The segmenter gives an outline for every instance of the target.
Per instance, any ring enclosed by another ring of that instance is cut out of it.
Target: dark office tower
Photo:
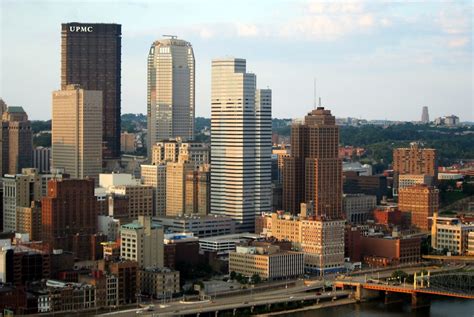
[[[303,123],[294,123],[292,127],[291,138],[292,155],[284,158],[283,175],[283,207],[287,212],[299,213],[301,203],[313,202],[315,215],[324,217],[328,219],[337,219],[342,218],[342,163],[338,156],[339,129],[335,122],[335,117],[331,115],[330,110],[326,110],[321,106],[306,115]]]
[[[61,42],[61,89],[65,89],[68,84],[78,84],[85,90],[94,90],[102,91],[103,96],[102,127],[102,142],[103,160],[120,158],[121,86],[121,24],[95,24],[73,23],[62,23]]]

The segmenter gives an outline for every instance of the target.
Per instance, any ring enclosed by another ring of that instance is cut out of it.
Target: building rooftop
[[[7,108],[7,112],[12,113],[25,113],[24,109],[20,106],[10,106]]]
[[[246,239],[255,240],[261,238],[263,238],[258,234],[250,233],[245,233],[231,234],[202,238],[200,238],[201,241],[205,240],[206,241],[213,241],[215,242],[229,240],[237,240]]]

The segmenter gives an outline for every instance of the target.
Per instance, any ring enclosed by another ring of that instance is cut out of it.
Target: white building
[[[172,217],[163,216],[154,218],[153,221],[162,226],[166,232],[180,233],[187,232],[193,233],[197,237],[203,238],[208,237],[226,235],[235,233],[235,221],[231,218],[223,216],[213,215],[202,216],[200,215],[193,215],[191,216],[186,215],[182,216]]]
[[[195,90],[195,61],[192,47],[190,43],[176,38],[175,36],[170,36],[172,38],[155,41],[151,46],[148,57],[148,90],[147,107],[148,149],[152,150],[152,145],[161,140],[166,139],[180,137],[186,140],[192,140],[194,136]]]
[[[164,235],[162,227],[152,222],[150,217],[139,216],[137,221],[127,224],[121,226],[121,244],[120,255],[122,259],[136,261],[139,267],[163,267],[164,263]]]
[[[474,232],[474,223],[462,223],[459,218],[439,217],[435,214],[432,218],[433,224],[431,229],[432,237],[432,248],[439,250],[447,250],[452,253],[458,255],[465,255],[468,251],[468,237],[471,232]]]
[[[218,214],[232,217],[236,222],[236,230],[240,232],[254,231],[255,216],[264,212],[270,212],[272,208],[271,181],[271,152],[272,148],[271,137],[272,130],[271,111],[271,90],[267,89],[261,90],[256,89],[256,74],[246,73],[246,60],[234,58],[212,60],[211,123],[211,181],[210,210],[212,214]]]
[[[229,272],[234,272],[239,273],[250,278],[254,275],[258,275],[265,280],[272,280],[298,277],[304,274],[304,254],[300,252],[280,251],[279,246],[272,246],[268,247],[237,247],[236,250],[229,253]]]
[[[218,255],[227,255],[230,251],[235,251],[237,246],[243,244],[253,241],[257,240],[261,237],[259,235],[250,233],[241,233],[237,234],[234,234],[202,238],[199,239],[200,251],[206,251],[217,252]]]

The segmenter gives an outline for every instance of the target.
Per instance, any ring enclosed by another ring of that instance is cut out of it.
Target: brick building
[[[410,220],[411,225],[425,231],[429,231],[431,226],[428,217],[432,217],[434,212],[438,211],[439,203],[439,190],[433,187],[422,184],[419,184],[414,186],[400,189],[398,207],[403,213],[409,213],[411,221]]]

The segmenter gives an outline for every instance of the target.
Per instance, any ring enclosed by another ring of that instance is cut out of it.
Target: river
[[[474,300],[452,299],[445,298],[432,300],[430,308],[411,310],[409,303],[402,305],[393,305],[387,306],[382,302],[378,301],[374,301],[357,304],[352,304],[325,308],[309,311],[299,312],[288,314],[283,314],[278,316],[299,317],[426,317],[474,317]]]

